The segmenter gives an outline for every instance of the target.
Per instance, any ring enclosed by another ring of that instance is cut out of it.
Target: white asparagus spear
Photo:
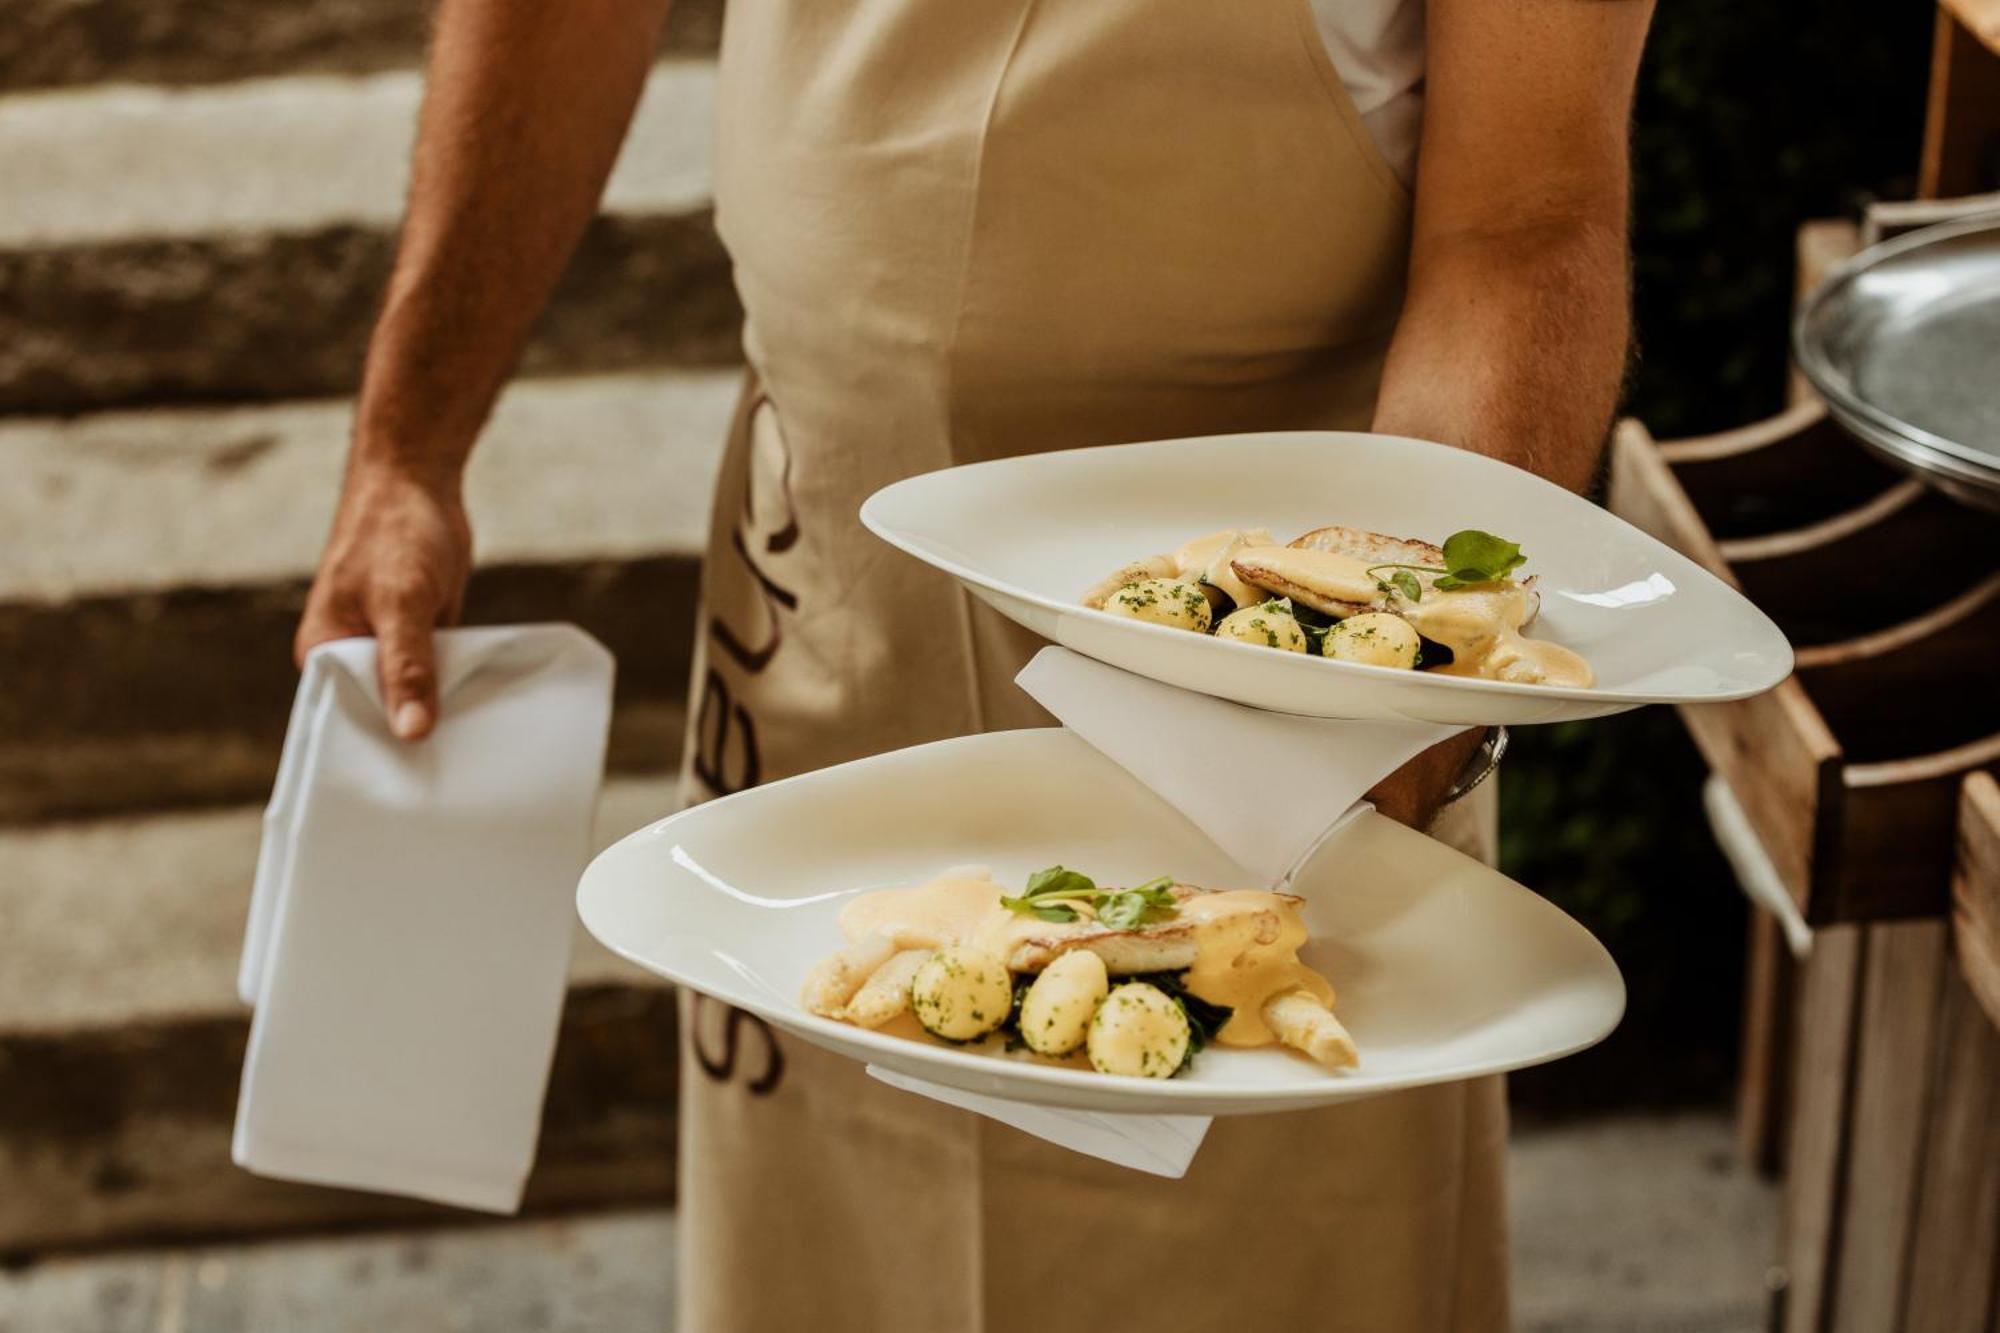
[[[1284,1044],[1305,1053],[1318,1062],[1332,1069],[1352,1068],[1359,1064],[1358,1050],[1350,1034],[1329,1009],[1306,989],[1292,989],[1275,995],[1266,1001],[1262,1010],[1262,1018]]]
[[[933,951],[926,949],[907,949],[895,953],[872,973],[847,1004],[845,1018],[864,1028],[876,1028],[907,1011],[911,1003],[912,983],[917,970]]]
[[[887,935],[877,932],[858,942],[849,945],[824,960],[811,971],[802,986],[802,1002],[808,1010],[823,1017],[841,1018],[848,1003],[868,978],[897,951],[895,942]]]

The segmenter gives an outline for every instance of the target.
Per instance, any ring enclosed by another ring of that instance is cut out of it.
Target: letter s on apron
[[[859,503],[889,481],[965,461],[1104,443],[1260,429],[1366,427],[1406,264],[1408,198],[1368,137],[1300,0],[733,0],[725,23],[716,156],[717,216],[747,314],[748,379],[718,483],[685,764],[690,800],[948,735],[1048,720],[1010,682],[1036,641],[860,528]],[[1219,1120],[1183,1182],[1123,1171],[871,1082],[858,1068],[709,1003],[684,1006],[681,1327],[706,1333],[793,1327],[839,1330],[1334,1328],[1448,1333],[1505,1328],[1504,1105],[1498,1079],[1385,1096],[1328,1111]]]

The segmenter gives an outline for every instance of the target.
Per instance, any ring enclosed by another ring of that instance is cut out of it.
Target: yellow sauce
[[[1188,541],[1172,556],[1181,579],[1204,579],[1230,597],[1237,607],[1252,605],[1265,600],[1263,592],[1241,578],[1232,568],[1231,562],[1236,554],[1247,546],[1266,546],[1275,540],[1267,530],[1227,529]]]
[[[1426,585],[1423,597],[1413,604],[1399,595],[1384,595],[1364,561],[1341,553],[1293,547],[1256,547],[1240,553],[1274,575],[1329,601],[1388,609],[1406,619],[1424,636],[1452,650],[1454,662],[1435,669],[1441,674],[1578,688],[1591,687],[1595,677],[1586,659],[1562,645],[1527,638],[1521,631],[1534,609],[1528,588],[1508,580],[1441,592]]]
[[[1334,996],[1331,984],[1296,958],[1308,935],[1292,898],[1254,889],[1193,894],[1180,900],[1176,915],[1157,923],[1163,931],[1190,930],[1197,951],[1183,983],[1194,996],[1235,1010],[1216,1038],[1220,1044],[1249,1048],[1278,1041],[1261,1016],[1263,1006],[1272,996],[1303,987],[1331,1008]],[[1073,923],[1054,923],[1010,911],[998,902],[1007,889],[979,871],[959,868],[915,888],[876,891],[857,896],[844,906],[839,918],[842,932],[853,943],[880,932],[899,948],[937,948],[952,944],[970,945],[1008,960],[1020,944],[1057,945],[1100,932],[1086,905],[1076,904],[1083,918]]]
[[[1398,610],[1423,635],[1453,650],[1454,661],[1438,669],[1439,673],[1575,688],[1591,687],[1595,679],[1591,667],[1579,654],[1561,645],[1525,637],[1520,630],[1532,610],[1528,590],[1517,583],[1499,581],[1445,592],[1429,591],[1419,603],[1401,605]]]

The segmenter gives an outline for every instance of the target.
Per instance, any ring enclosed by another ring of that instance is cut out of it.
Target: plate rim
[[[1836,265],[1801,305],[1791,324],[1792,356],[1815,389],[1843,421],[1859,435],[1874,434],[1873,442],[1906,468],[1922,476],[1941,474],[1946,480],[2000,490],[2000,469],[1988,455],[1888,413],[1861,395],[1849,374],[1835,363],[1813,331],[1822,312],[1861,277],[1883,265],[1936,244],[1986,232],[2000,233],[2000,206],[1968,216],[1937,223],[1877,242]]]
[[[1500,460],[1432,441],[1373,432],[1300,430],[1240,433],[1143,441],[1070,449],[948,466],[907,477],[878,488],[860,505],[859,519],[871,533],[898,550],[969,585],[1060,615],[1079,615],[1182,640],[1186,632],[1055,599],[989,577],[939,553],[921,551],[884,525],[878,504],[893,492],[947,473],[1018,464],[1030,460],[1280,435],[1319,435],[1369,439],[1464,454],[1485,464],[1519,471],[1631,530],[1632,534],[1714,584],[1716,589],[1736,599],[1759,619],[1782,650],[1783,668],[1770,682],[1742,689],[1670,694],[1556,686],[1421,673],[1299,654],[1337,672],[1359,671],[1404,684],[1423,681],[1419,688],[1463,695],[1628,706],[1736,701],[1769,692],[1793,674],[1797,655],[1788,638],[1767,613],[1698,562],[1599,505]],[[1231,648],[1262,653],[1270,650],[1207,636],[1209,641]]]
[[[1618,992],[1606,1020],[1577,1039],[1521,1055],[1474,1062],[1444,1077],[1419,1073],[1375,1076],[1325,1073],[1297,1084],[1235,1089],[1171,1080],[1156,1080],[1044,1065],[899,1037],[816,1015],[795,1004],[785,1007],[763,997],[722,999],[602,933],[586,904],[586,892],[601,862],[642,839],[658,839],[674,824],[730,801],[789,786],[810,787],[856,765],[891,759],[914,763],[920,753],[967,745],[1029,743],[1010,738],[1070,738],[1071,743],[1103,756],[1065,727],[1013,728],[949,737],[795,775],[684,808],[635,830],[595,854],[580,875],[574,899],[577,916],[593,939],[619,957],[682,988],[747,1011],[811,1041],[807,1033],[818,1032],[893,1056],[915,1050],[988,1081],[999,1078],[1057,1090],[1075,1090],[1075,1097],[1045,1100],[1008,1091],[985,1094],[1013,1101],[1074,1107],[1084,1102],[1131,1101],[1134,1113],[1202,1113],[1185,1104],[1237,1107],[1207,1114],[1248,1113],[1325,1104],[1411,1088],[1470,1079],[1553,1062],[1594,1046],[1618,1029],[1629,1003],[1629,988],[1614,956],[1592,932],[1544,896],[1497,870],[1369,808],[1349,828],[1374,821],[1395,831],[1393,836],[1425,839],[1487,871],[1502,883],[1483,890],[1532,901],[1534,911],[1552,913],[1563,928],[1587,943]],[[1315,857],[1349,833],[1345,829],[1316,848]],[[831,1053],[857,1060],[843,1050]]]

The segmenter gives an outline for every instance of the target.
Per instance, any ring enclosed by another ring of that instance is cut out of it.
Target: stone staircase
[[[0,1153],[0,1255],[167,1238],[399,1221],[443,1212],[421,1204],[259,1181],[230,1167],[227,1142],[247,1018],[231,989],[259,824],[294,682],[288,643],[336,494],[352,388],[394,242],[429,6],[424,0],[17,0],[0,30]],[[708,211],[707,149],[719,0],[678,0],[632,136],[598,218],[503,400],[467,480],[482,562],[467,601],[470,621],[576,620],[614,648],[621,667],[601,843],[669,810],[710,484],[735,391],[738,313]],[[671,997],[580,935],[530,1208],[546,1210],[671,1196],[674,1074]]]

